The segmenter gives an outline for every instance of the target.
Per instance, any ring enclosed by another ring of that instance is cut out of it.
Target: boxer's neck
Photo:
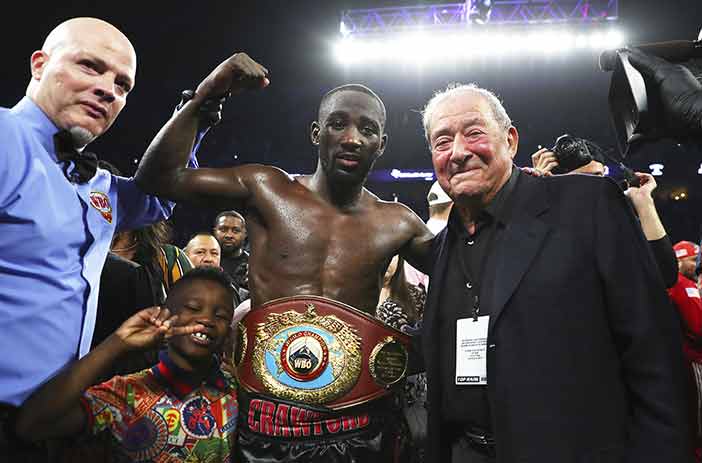
[[[309,188],[318,194],[328,202],[340,208],[350,208],[359,205],[364,193],[363,183],[337,182],[332,182],[326,174],[322,170],[318,168],[305,184]]]

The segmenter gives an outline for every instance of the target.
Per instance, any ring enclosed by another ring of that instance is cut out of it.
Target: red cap
[[[697,256],[699,252],[699,246],[696,244],[689,241],[680,241],[673,246],[674,251],[677,258],[679,259],[692,256]]]

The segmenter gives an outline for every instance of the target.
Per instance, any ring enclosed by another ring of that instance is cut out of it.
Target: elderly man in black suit
[[[495,94],[472,85],[464,85],[436,94],[424,109],[424,126],[439,184],[455,202],[447,227],[436,237],[433,247],[434,264],[424,321],[423,352],[428,375],[429,425],[428,462],[558,463],[619,462],[687,462],[692,460],[686,416],[679,326],[664,292],[664,285],[636,219],[617,185],[609,179],[585,175],[533,177],[520,172],[512,163],[518,144],[518,133]]]

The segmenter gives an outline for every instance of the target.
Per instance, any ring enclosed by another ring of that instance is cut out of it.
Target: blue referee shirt
[[[167,218],[175,204],[142,193],[132,179],[115,176],[102,169],[86,184],[69,183],[56,158],[53,137],[59,130],[32,100],[25,97],[12,109],[0,108],[0,257],[0,401],[18,406],[38,387],[76,357],[85,355],[89,350],[94,327],[101,271],[114,233],[121,229],[134,229]]]

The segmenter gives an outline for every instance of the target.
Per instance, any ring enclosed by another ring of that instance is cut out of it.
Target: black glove
[[[201,131],[207,128],[217,125],[221,120],[221,115],[223,104],[229,96],[228,94],[218,99],[208,99],[203,102],[199,109],[199,121],[198,130]],[[181,100],[175,109],[178,111],[189,101],[194,97],[194,90],[184,90],[181,95]]]
[[[647,54],[635,49],[625,51],[631,64],[649,81],[655,83],[660,94],[666,122],[669,128],[676,132],[681,131],[686,135],[692,131],[696,134],[702,133],[702,86],[685,66],[671,63],[661,58]]]

